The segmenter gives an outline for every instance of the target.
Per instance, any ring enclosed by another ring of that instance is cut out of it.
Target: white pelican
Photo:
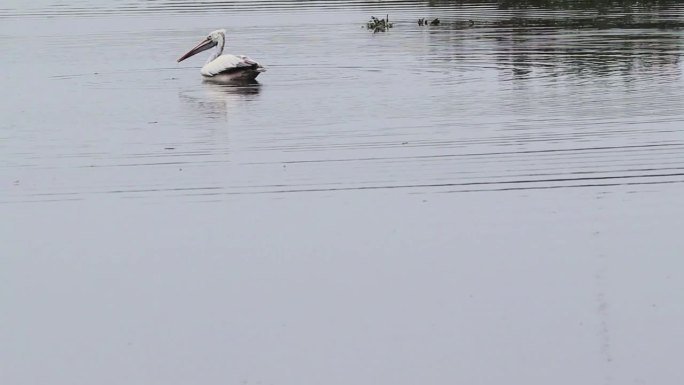
[[[196,46],[178,59],[178,63],[190,57],[213,47],[218,46],[218,50],[210,56],[206,63],[201,69],[201,74],[206,78],[219,81],[249,81],[253,80],[262,72],[266,70],[263,66],[246,56],[240,55],[222,54],[225,45],[226,37],[226,32],[223,28],[212,32]]]

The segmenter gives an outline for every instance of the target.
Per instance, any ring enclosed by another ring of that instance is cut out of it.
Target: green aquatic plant
[[[393,24],[389,22],[389,18],[387,14],[385,19],[379,19],[371,15],[371,19],[366,25],[367,29],[373,30],[374,33],[379,32],[386,32],[388,29],[393,27]]]

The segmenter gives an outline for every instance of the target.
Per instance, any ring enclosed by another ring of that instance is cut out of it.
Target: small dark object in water
[[[386,30],[393,27],[393,24],[389,22],[389,19],[387,14],[385,19],[378,19],[373,16],[371,16],[371,20],[367,23],[367,29],[371,29],[374,33],[379,32],[386,32]]]
[[[440,20],[437,18],[436,18],[431,21],[429,19],[425,18],[422,18],[418,19],[418,25],[421,26],[437,26],[440,24]]]

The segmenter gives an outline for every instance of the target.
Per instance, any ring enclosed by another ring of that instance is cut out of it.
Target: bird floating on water
[[[262,72],[266,70],[262,65],[246,56],[242,55],[222,54],[226,40],[226,31],[223,29],[219,29],[212,32],[206,37],[196,46],[178,59],[178,63],[192,56],[216,46],[218,47],[217,51],[210,56],[200,72],[206,78],[221,81],[252,81]]]

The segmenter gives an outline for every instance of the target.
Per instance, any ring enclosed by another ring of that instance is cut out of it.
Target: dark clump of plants
[[[436,18],[432,20],[431,21],[425,18],[420,18],[422,19],[418,19],[418,25],[421,26],[437,26],[440,24],[440,20],[437,18]]]
[[[385,19],[379,19],[371,15],[371,19],[366,25],[367,29],[372,30],[374,33],[379,32],[386,32],[388,29],[393,27],[393,24],[389,22],[389,18],[387,14]]]

